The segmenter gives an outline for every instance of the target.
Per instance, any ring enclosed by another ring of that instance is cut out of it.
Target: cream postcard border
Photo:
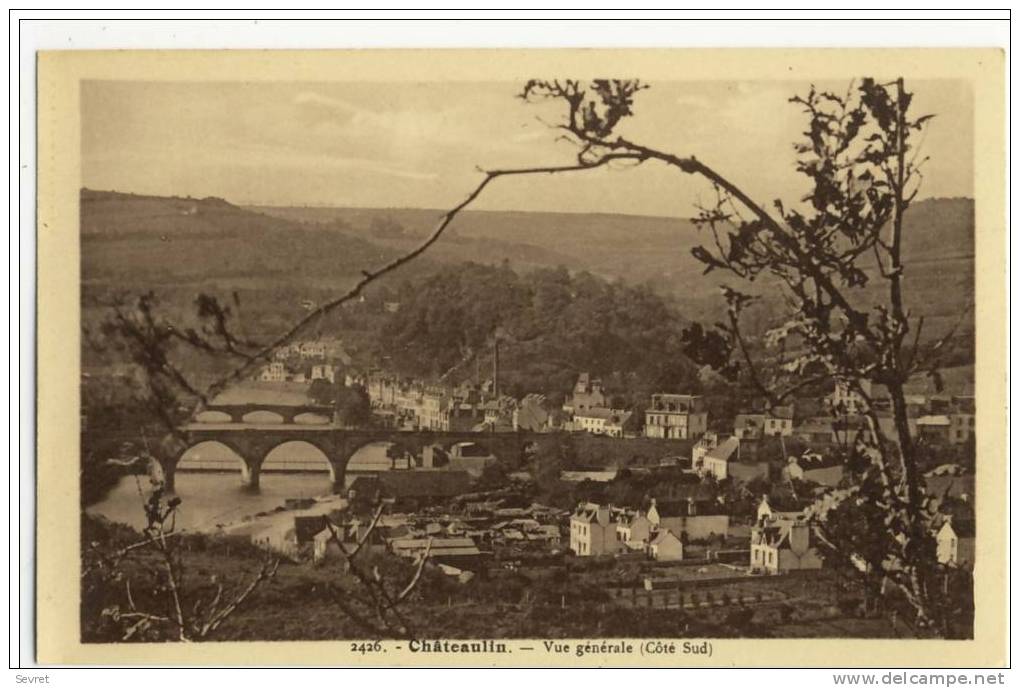
[[[41,664],[279,666],[771,666],[950,667],[1003,666],[1007,660],[1007,471],[1005,165],[1005,53],[998,49],[595,49],[262,51],[58,51],[38,54],[37,231],[38,250],[36,627],[37,659]],[[350,642],[234,642],[195,644],[81,644],[79,625],[79,494],[80,269],[79,252],[80,120],[79,83],[84,79],[203,81],[522,81],[530,77],[565,74],[581,78],[611,75],[638,76],[647,82],[685,80],[768,80],[844,78],[859,76],[962,79],[972,83],[975,113],[976,302],[977,488],[978,531],[975,578],[975,636],[972,641],[779,639],[714,639],[712,656],[593,655],[585,658],[543,652],[540,641],[505,641],[511,654],[415,654],[388,643],[386,654],[361,656],[350,652]]]

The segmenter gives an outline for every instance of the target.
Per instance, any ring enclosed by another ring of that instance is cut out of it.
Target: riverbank
[[[290,498],[328,500],[331,508],[340,508],[341,498],[332,494],[332,486],[327,473],[271,473],[264,475],[258,491],[247,490],[241,485],[238,473],[187,472],[176,475],[176,493],[182,500],[178,512],[178,527],[191,532],[216,533],[241,523],[249,523],[260,514],[270,514]],[[111,521],[125,524],[139,530],[145,526],[144,500],[151,488],[147,477],[130,475],[123,477],[104,499],[86,508],[86,513],[104,517]]]

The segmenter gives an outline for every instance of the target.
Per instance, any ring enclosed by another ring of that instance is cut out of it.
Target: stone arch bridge
[[[334,492],[342,491],[347,466],[353,455],[364,446],[378,442],[396,442],[410,451],[419,454],[424,447],[437,444],[447,447],[458,442],[469,441],[487,449],[491,454],[515,466],[523,456],[528,446],[548,436],[534,433],[440,432],[385,429],[350,429],[336,423],[329,407],[276,407],[261,405],[233,405],[227,406],[209,406],[181,428],[185,440],[177,451],[163,460],[162,467],[166,486],[173,490],[177,465],[186,451],[204,442],[218,442],[235,452],[242,460],[242,484],[253,489],[258,487],[263,462],[272,450],[287,442],[303,442],[318,448],[327,459]]]

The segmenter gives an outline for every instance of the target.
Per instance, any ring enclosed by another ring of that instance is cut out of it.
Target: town
[[[338,403],[354,392],[371,413],[359,423],[388,432],[387,437],[457,434],[470,439],[453,442],[391,443],[386,452],[389,465],[347,470],[340,494],[289,500],[274,511],[222,527],[223,536],[242,539],[313,567],[341,558],[339,547],[367,545],[376,555],[414,561],[426,556],[429,566],[462,585],[504,574],[540,573],[568,557],[605,564],[581,568],[578,580],[613,604],[688,609],[737,605],[781,608],[789,621],[790,584],[831,583],[825,555],[815,533],[816,520],[825,518],[826,496],[847,483],[846,448],[869,430],[863,398],[837,382],[823,398],[799,398],[785,406],[748,408],[731,418],[710,418],[705,397],[671,389],[652,394],[644,410],[613,408],[600,378],[583,371],[558,407],[538,393],[515,398],[500,392],[498,355],[488,380],[441,384],[355,370],[339,338],[299,342],[279,351],[254,377],[229,393],[231,404],[271,399],[283,404],[319,404],[320,414],[299,414],[292,422],[345,424]],[[938,561],[955,570],[969,572],[974,562],[974,399],[967,389],[938,393],[920,388],[909,396],[911,430],[926,450],[925,488],[936,497]],[[881,389],[868,387],[865,392],[881,427],[893,419]],[[519,453],[494,450],[493,438],[524,437]],[[241,422],[273,423],[271,412],[255,410]],[[218,420],[215,400],[197,416]],[[560,587],[560,601],[566,606],[569,594]]]

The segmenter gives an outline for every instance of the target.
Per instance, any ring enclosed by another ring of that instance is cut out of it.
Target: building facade
[[[611,518],[611,512],[610,507],[591,503],[582,503],[573,513],[570,520],[570,548],[577,556],[596,556],[616,553],[620,547],[616,535],[616,524]]]
[[[645,413],[645,422],[644,433],[646,437],[672,439],[695,439],[707,432],[708,416],[703,397],[680,394],[653,394],[650,406]]]

